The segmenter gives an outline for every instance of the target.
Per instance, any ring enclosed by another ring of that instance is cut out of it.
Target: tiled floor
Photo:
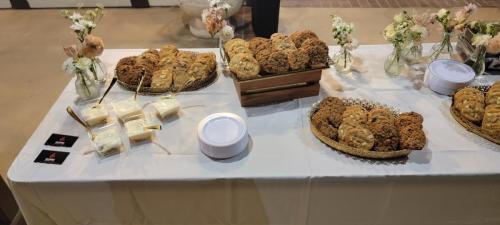
[[[458,7],[462,6],[467,3],[474,3],[481,7],[500,7],[500,0],[281,0],[281,6],[286,7],[324,7],[347,8],[388,8],[411,7]]]

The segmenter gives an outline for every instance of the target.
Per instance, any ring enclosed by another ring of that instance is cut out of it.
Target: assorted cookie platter
[[[131,91],[135,91],[141,82],[140,94],[160,94],[168,92],[193,91],[207,86],[216,80],[217,76],[216,67],[216,57],[214,53],[198,53],[187,51],[178,50],[174,45],[165,45],[158,51],[154,49],[150,49],[137,56],[131,56],[123,58],[118,62],[115,69],[115,73],[121,86]]]
[[[313,106],[310,112],[310,127],[312,132],[317,138],[330,147],[342,152],[359,157],[374,159],[384,159],[404,157],[411,153],[412,150],[420,150],[426,145],[426,138],[423,128],[423,117],[419,114],[414,112],[400,113],[396,110],[381,104],[360,99],[342,99],[334,97],[328,97]]]
[[[490,87],[466,87],[457,91],[454,95],[452,105],[450,108],[450,112],[457,122],[469,131],[497,144],[500,144],[500,81],[498,81]]]
[[[271,103],[316,95],[319,93],[319,84],[322,69],[329,67],[328,46],[318,38],[316,34],[308,30],[293,32],[290,36],[279,33],[275,33],[268,39],[260,37],[255,37],[248,41],[237,38],[230,40],[224,44],[224,52],[229,60],[229,69],[233,75],[235,84],[240,100],[242,106],[251,106],[267,104]]]

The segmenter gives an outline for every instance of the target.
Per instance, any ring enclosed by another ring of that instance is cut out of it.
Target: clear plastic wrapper
[[[101,158],[105,158],[120,153],[124,150],[124,146],[121,138],[119,125],[115,123],[93,130],[94,138],[91,137],[92,148]]]

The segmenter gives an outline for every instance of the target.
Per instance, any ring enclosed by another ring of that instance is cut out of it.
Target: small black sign
[[[60,147],[72,147],[78,138],[77,136],[73,136],[60,134],[55,134],[54,132],[45,143],[45,145]]]
[[[65,152],[48,150],[42,150],[40,154],[37,157],[34,162],[40,163],[55,164],[61,165],[65,160],[69,154],[69,152]]]

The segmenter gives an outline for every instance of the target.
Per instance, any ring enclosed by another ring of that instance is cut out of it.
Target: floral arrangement
[[[496,54],[500,53],[500,22],[488,22],[490,23],[479,21],[473,21],[468,23],[467,23],[466,27],[473,33],[472,44],[474,46],[486,46],[487,52],[492,54]]]
[[[389,42],[394,46],[394,52],[386,62],[386,72],[395,75],[399,72],[398,66],[402,57],[405,56],[408,58],[413,57],[415,61],[419,62],[422,50],[422,41],[428,35],[427,26],[427,17],[425,14],[419,15],[410,15],[405,11],[393,16],[393,22],[386,26],[383,32],[384,39]]]
[[[345,22],[341,17],[335,15],[331,15],[332,29],[332,35],[335,43],[341,47],[341,51],[334,57],[334,63],[340,68],[344,70],[348,70],[352,61],[351,58],[351,51],[357,48],[359,44],[358,43],[357,39],[351,37],[351,33],[353,32],[354,28],[354,24]]]
[[[220,34],[219,38],[225,41],[232,39],[234,36],[234,31],[233,29],[224,18],[227,16],[227,12],[232,7],[224,0],[209,0],[209,8],[203,10],[202,15],[202,20],[209,34],[213,37],[217,34]]]
[[[228,41],[234,38],[234,30],[225,19],[227,17],[228,11],[232,6],[225,1],[227,0],[208,0],[209,4],[209,8],[203,10],[201,17],[202,17],[202,22],[204,23],[207,30],[212,37],[218,35],[219,41],[219,47],[220,53],[222,58],[223,66],[227,66],[228,61],[223,51],[223,44]]]
[[[103,17],[103,7],[98,7],[94,9],[85,11],[82,16],[81,12],[75,11],[63,10],[62,13],[65,18],[71,21],[70,29],[76,34],[79,44],[63,47],[64,52],[68,57],[63,64],[63,69],[69,76],[77,76],[77,92],[79,92],[80,97],[86,98],[95,97],[93,91],[95,92],[98,90],[94,87],[96,81],[101,81],[105,77],[99,77],[100,73],[105,73],[104,66],[98,57],[103,53],[104,47],[103,40],[99,37],[90,34],[96,27],[97,22]]]
[[[430,60],[434,60],[438,58],[443,54],[450,58],[452,57],[453,53],[453,48],[451,44],[451,35],[456,31],[463,31],[465,27],[467,21],[470,16],[474,13],[477,8],[477,6],[471,3],[469,3],[453,15],[452,15],[450,10],[446,9],[441,9],[436,13],[431,15],[430,22],[431,24],[439,23],[444,31],[444,34],[442,40],[432,48],[432,52],[430,56]]]
[[[431,16],[431,23],[439,22],[446,33],[452,32],[456,30],[463,30],[468,18],[474,13],[477,7],[474,3],[469,3],[460,10],[455,12],[454,16],[451,15],[451,11],[447,9],[441,9],[436,13]]]
[[[348,23],[344,22],[342,18],[338,16],[334,15],[331,15],[332,25],[332,31],[333,37],[336,43],[337,44],[350,50],[355,50],[358,46],[358,41],[350,36],[351,34],[354,30],[354,26],[352,23]]]

